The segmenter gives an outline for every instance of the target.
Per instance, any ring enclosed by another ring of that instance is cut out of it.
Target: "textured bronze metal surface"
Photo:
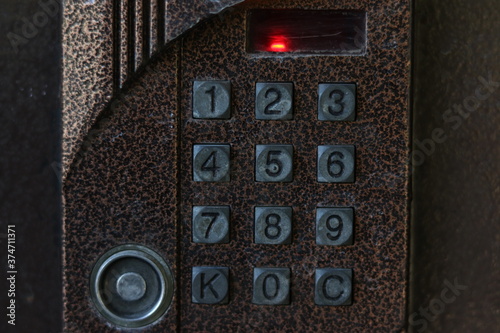
[[[64,2],[63,40],[63,176],[67,175],[70,165],[89,131],[100,113],[113,98],[119,95],[121,89],[141,66],[148,61],[153,53],[204,18],[218,13],[243,0],[224,0],[220,1],[200,0],[129,0],[73,1]]]
[[[339,1],[334,4],[326,0],[302,1],[247,1],[222,17],[201,24],[168,47],[125,91],[117,103],[102,116],[68,176],[65,186],[65,320],[67,332],[103,332],[112,330],[91,306],[87,277],[98,257],[112,247],[130,242],[146,245],[161,254],[170,265],[176,278],[176,291],[171,308],[162,320],[146,329],[151,332],[178,331],[286,331],[399,332],[405,329],[407,289],[408,176],[409,116],[408,104],[409,62],[409,1],[386,0]],[[368,11],[368,42],[367,55],[358,57],[296,56],[258,57],[245,54],[246,9],[257,8],[351,9]],[[230,80],[232,85],[233,114],[229,120],[192,119],[192,85],[195,80]],[[357,114],[354,122],[327,122],[317,120],[317,86],[324,82],[357,82]],[[293,207],[294,227],[291,245],[253,244],[254,207],[268,204]],[[356,182],[344,184],[318,183],[316,175],[317,145],[353,144],[356,148]],[[263,183],[254,181],[254,157],[256,144],[288,144],[294,147],[294,177],[291,183]],[[285,121],[261,121],[255,119],[255,83],[269,81],[294,82],[294,119]],[[231,181],[220,183],[194,182],[192,172],[192,145],[204,143],[231,143]],[[354,207],[355,213],[353,245],[339,247],[317,246],[315,234],[316,207]],[[231,209],[231,241],[227,244],[198,244],[192,242],[192,205],[229,205]],[[290,305],[272,307],[252,304],[253,267],[290,267],[291,275]],[[320,306],[314,304],[314,276],[316,268],[344,268],[353,270],[353,305],[340,307]],[[192,304],[191,299],[191,270],[193,266],[229,266],[230,288],[228,305]]]
[[[177,43],[172,43],[159,60],[151,64],[151,71],[147,72],[137,80],[116,104],[116,112],[103,115],[99,123],[103,130],[99,132],[88,151],[67,179],[64,189],[66,193],[64,239],[64,312],[65,330],[71,332],[104,332],[113,330],[97,316],[96,311],[91,305],[89,290],[89,274],[98,258],[107,250],[118,245],[133,243],[146,245],[162,256],[170,266],[174,276],[179,276],[180,271],[177,262],[177,245],[178,223],[177,180],[179,176],[177,166],[177,76],[178,50]],[[178,295],[175,295],[167,317],[150,331],[160,332],[174,331],[177,326],[178,307]]]

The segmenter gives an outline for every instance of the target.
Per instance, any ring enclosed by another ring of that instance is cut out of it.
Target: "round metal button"
[[[129,301],[135,301],[141,299],[144,295],[146,291],[146,283],[142,276],[136,273],[129,272],[122,275],[118,278],[116,288],[118,293],[124,300]]]
[[[128,244],[111,249],[98,260],[91,274],[90,289],[92,299],[98,311],[111,323],[118,326],[129,328],[138,328],[152,323],[160,318],[170,306],[173,295],[173,275],[168,265],[158,254],[150,249],[140,245]]]

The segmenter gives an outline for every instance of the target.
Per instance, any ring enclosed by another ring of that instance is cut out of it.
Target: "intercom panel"
[[[397,332],[406,330],[408,267],[409,137],[410,1],[279,1],[247,1],[204,21],[167,44],[134,74],[101,114],[72,164],[65,183],[65,324],[68,331],[112,331],[124,328],[135,328],[150,332],[180,331],[359,332]]]

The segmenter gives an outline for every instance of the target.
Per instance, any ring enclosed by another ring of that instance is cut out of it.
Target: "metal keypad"
[[[254,183],[273,183],[277,189],[294,181],[294,154],[301,155],[300,151],[294,151],[294,145],[279,143],[265,144],[254,142],[252,153],[254,157]],[[273,206],[271,201],[267,201],[268,206],[254,205],[253,243],[267,246],[271,252],[276,247],[293,243],[293,213],[296,208],[288,206]],[[320,186],[326,186],[330,183],[354,183],[356,162],[354,145],[317,145],[316,167],[309,169]],[[354,244],[354,209],[350,207],[316,207],[316,220],[303,222],[314,224],[316,246],[348,246]],[[192,206],[192,242],[205,246],[216,246],[230,242],[231,202],[226,202],[221,206]],[[231,146],[238,143],[198,143],[193,145],[193,182],[231,182]],[[258,82],[255,86],[255,120],[294,120],[294,84],[290,82]],[[218,119],[229,119],[231,106],[231,83],[227,81],[195,81],[193,87],[193,118],[204,119],[208,122]],[[260,305],[290,305],[292,271],[287,267],[254,267],[252,303]],[[356,83],[320,83],[318,87],[318,121],[354,121],[356,109]],[[316,269],[315,277],[314,300],[317,305],[339,306],[352,304],[352,269],[326,267]],[[192,269],[192,302],[199,304],[224,304],[229,302],[228,294],[231,284],[228,267],[197,266]],[[296,239],[302,239],[300,234]]]

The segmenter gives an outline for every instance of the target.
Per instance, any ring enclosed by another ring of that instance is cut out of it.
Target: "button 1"
[[[193,118],[204,119],[230,119],[231,90],[231,85],[229,81],[194,81],[193,86]]]

